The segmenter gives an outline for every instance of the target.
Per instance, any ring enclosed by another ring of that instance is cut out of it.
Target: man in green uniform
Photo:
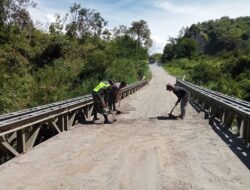
[[[105,120],[104,121],[105,124],[108,124],[113,123],[108,119],[108,115],[105,108],[107,108],[107,103],[105,101],[105,97],[109,92],[111,86],[109,82],[107,81],[101,81],[93,90],[92,95],[94,102],[93,114],[94,116],[93,120],[99,120],[98,116],[97,118],[97,113],[103,114]]]

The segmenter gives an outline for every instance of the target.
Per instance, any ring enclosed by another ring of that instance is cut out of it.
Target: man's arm
[[[181,98],[179,96],[178,99],[175,105],[178,105],[179,101],[180,103]]]
[[[178,99],[176,103],[174,104],[176,105],[181,101],[181,97],[179,92],[179,88],[176,87],[173,91],[173,92],[177,97]]]

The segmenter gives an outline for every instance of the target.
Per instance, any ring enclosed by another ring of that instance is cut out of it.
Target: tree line
[[[112,29],[107,28],[108,22],[103,18],[99,12],[82,6],[81,4],[75,3],[70,7],[68,13],[61,15],[57,14],[55,21],[45,30],[39,29],[33,21],[28,11],[28,8],[39,6],[30,0],[0,0],[0,89],[0,113],[4,113],[66,99],[82,95],[91,92],[92,88],[101,80],[112,79],[119,81],[125,81],[129,83],[139,80],[145,75],[149,75],[147,62],[148,54],[148,48],[152,45],[152,41],[150,37],[150,30],[145,20],[133,21],[129,27],[121,25]]]
[[[169,39],[169,42],[165,45],[161,60],[164,64],[167,70],[172,73],[181,78],[185,75],[186,80],[188,80],[196,84],[201,85],[220,92],[246,100],[250,102],[250,17],[240,17],[235,19],[231,19],[228,17],[222,17],[222,18],[205,22],[194,24],[189,27],[180,29],[178,37]]]

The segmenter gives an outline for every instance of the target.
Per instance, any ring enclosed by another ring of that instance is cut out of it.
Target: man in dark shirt
[[[123,82],[119,83],[115,83],[111,86],[111,90],[109,94],[109,106],[111,111],[116,111],[117,113],[121,113],[120,111],[116,109],[116,104],[114,103],[118,102],[119,96],[119,94],[120,90],[126,86],[126,82]]]
[[[166,88],[168,91],[173,91],[173,92],[178,98],[178,99],[175,105],[178,105],[176,104],[180,103],[181,110],[181,114],[178,117],[178,118],[183,119],[185,115],[186,109],[187,104],[189,99],[190,93],[185,89],[181,87],[174,87],[173,85],[169,84],[168,85],[167,83]]]

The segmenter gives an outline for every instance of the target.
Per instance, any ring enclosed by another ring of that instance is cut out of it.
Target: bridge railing
[[[210,114],[210,117],[219,120],[223,123],[223,127],[230,129],[229,128],[233,125],[237,127],[236,131],[238,135],[244,139],[249,146],[250,140],[250,102],[245,101],[232,97],[223,94],[215,91],[211,90],[198,86],[186,81],[177,80],[177,85],[186,88],[191,94],[191,98],[203,108],[205,112]],[[205,117],[208,115],[206,114]]]
[[[16,156],[29,150],[34,146],[39,143],[43,141],[47,138],[48,134],[44,135],[46,133],[58,134],[64,131],[68,131],[69,129],[80,121],[84,121],[92,115],[93,105],[93,99],[91,94],[83,96],[45,105],[6,114],[0,116],[0,160],[2,154],[6,154],[10,157]],[[147,81],[143,80],[129,85],[121,90],[121,97],[122,99],[135,92],[147,84]]]

